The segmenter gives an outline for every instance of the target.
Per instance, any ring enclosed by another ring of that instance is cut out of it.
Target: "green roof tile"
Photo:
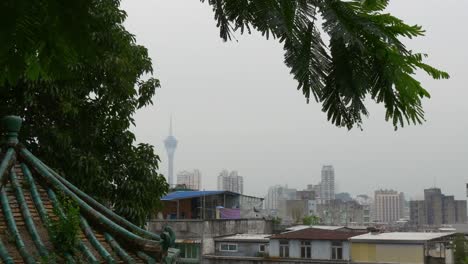
[[[176,263],[179,251],[173,248],[175,239],[174,232],[169,229],[165,229],[162,235],[158,235],[142,229],[128,221],[80,190],[46,165],[26,149],[19,144],[18,136],[22,120],[16,116],[8,116],[1,119],[3,133],[7,137],[0,142],[4,142],[0,149],[0,199],[2,210],[0,214],[0,262],[5,263],[68,263],[79,263],[85,260],[89,263]],[[60,194],[78,204],[80,221],[79,239],[76,245],[76,251],[55,255],[57,251],[51,240],[50,221],[64,214],[56,194]]]

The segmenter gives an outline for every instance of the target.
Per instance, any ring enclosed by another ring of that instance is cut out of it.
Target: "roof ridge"
[[[110,219],[97,210],[92,207],[84,201],[76,194],[68,188],[49,171],[33,154],[23,147],[20,153],[25,162],[34,167],[36,171],[50,183],[55,189],[62,191],[79,205],[81,211],[96,222],[109,229],[108,231],[112,234],[117,235],[135,244],[142,249],[153,251],[158,249],[161,243],[161,240],[152,240],[144,238],[137,234],[130,232],[125,228]]]
[[[37,231],[28,208],[24,207],[25,197],[20,194],[28,192],[35,208],[34,213],[40,217],[42,224],[41,228],[46,227],[50,213],[50,207],[45,208],[42,199],[52,202],[52,207],[60,206],[53,191],[63,192],[65,196],[74,201],[79,207],[81,230],[92,244],[92,248],[96,249],[103,260],[114,261],[113,257],[116,256],[127,261],[137,257],[150,262],[170,260],[178,258],[178,250],[172,250],[175,244],[175,234],[171,228],[165,227],[161,235],[158,235],[141,228],[117,214],[88,195],[75,186],[40,160],[19,142],[18,137],[22,121],[19,116],[6,116],[0,120],[6,138],[1,143],[0,154],[0,198],[11,192],[15,193],[16,201],[21,209],[21,213],[8,220],[10,229],[14,231],[18,216],[26,225],[26,229],[30,234],[26,237],[32,237],[37,249],[41,251],[41,256],[47,256],[48,248],[44,248],[40,236]],[[22,246],[20,239],[14,248],[21,249],[22,258],[29,263],[37,257],[32,251],[32,248]],[[98,261],[88,247],[80,238],[78,248],[93,262]],[[13,260],[9,255],[8,250],[0,239],[0,260],[9,263]],[[63,259],[73,260],[72,256],[64,253]],[[126,249],[137,250],[127,255]],[[42,187],[39,192],[35,182]],[[23,183],[32,187],[27,190]],[[11,187],[5,188],[8,181]],[[15,178],[17,169],[19,178]],[[126,242],[120,246],[119,241]],[[44,188],[46,194],[44,199]],[[0,220],[5,221],[1,216]],[[32,255],[32,260],[28,257]]]

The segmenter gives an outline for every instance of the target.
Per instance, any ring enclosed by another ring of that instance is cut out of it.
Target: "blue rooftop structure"
[[[256,207],[261,208],[263,198],[243,195],[235,192],[225,190],[193,191],[180,190],[172,192],[161,198],[164,205],[160,213],[162,218],[167,219],[237,219],[242,217],[246,218],[258,215],[254,208]],[[235,218],[231,215],[228,214],[235,214]],[[241,208],[242,210],[243,216],[241,213]]]
[[[221,194],[236,195],[241,195],[236,193],[228,191],[178,191],[170,193],[169,194],[161,198],[162,201],[167,201],[180,200],[184,199],[201,197]]]

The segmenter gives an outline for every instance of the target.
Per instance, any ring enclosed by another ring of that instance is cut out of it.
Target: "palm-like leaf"
[[[421,103],[421,99],[430,95],[414,77],[415,71],[420,68],[436,79],[449,78],[448,74],[424,63],[423,55],[411,53],[399,39],[421,36],[424,32],[420,26],[407,24],[390,14],[383,13],[389,2],[388,0],[355,0],[351,1],[337,0],[211,0],[207,2],[212,6],[223,39],[228,41],[236,30],[240,30],[241,34],[252,29],[258,30],[267,37],[277,38],[284,44],[285,62],[298,82],[298,86],[308,101],[312,95],[316,100],[321,102],[329,120],[337,126],[344,126],[350,129],[355,126],[361,126],[363,116],[369,115],[363,100],[369,97],[379,103],[383,103],[386,109],[386,120],[392,120],[395,128],[402,126],[406,123],[420,123],[425,120]],[[319,29],[320,25],[330,39],[327,47],[323,42]],[[321,23],[317,22],[316,15],[321,15]]]

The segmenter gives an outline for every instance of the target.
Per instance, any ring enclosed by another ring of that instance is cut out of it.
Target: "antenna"
[[[172,118],[173,120],[172,115],[172,114],[171,112],[170,119],[169,134],[171,137],[173,134],[173,125]]]

